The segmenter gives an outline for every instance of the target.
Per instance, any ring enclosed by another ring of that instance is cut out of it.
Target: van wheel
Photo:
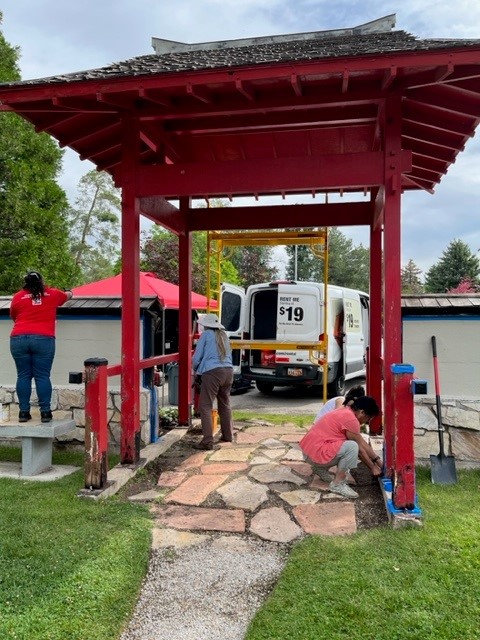
[[[329,397],[344,396],[346,388],[345,379],[343,375],[338,375],[332,383],[328,384],[328,393]]]
[[[256,386],[258,390],[262,393],[267,394],[271,394],[274,388],[274,386],[272,383],[260,381],[256,381]]]

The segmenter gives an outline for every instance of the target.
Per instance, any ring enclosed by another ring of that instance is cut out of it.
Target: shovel
[[[444,448],[444,428],[442,422],[441,410],[440,387],[438,368],[436,344],[436,339],[433,335],[431,338],[433,355],[434,376],[435,382],[436,405],[438,425],[439,443],[440,448],[439,455],[430,455],[431,467],[431,479],[433,484],[457,484],[457,479],[455,461],[454,457],[450,455],[445,455]]]

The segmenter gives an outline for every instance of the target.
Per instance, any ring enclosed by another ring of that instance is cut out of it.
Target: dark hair
[[[351,406],[351,410],[363,410],[365,414],[372,418],[376,416],[381,412],[374,398],[367,396],[356,398]]]
[[[43,296],[45,291],[45,287],[42,276],[39,272],[35,271],[30,271],[25,275],[24,280],[24,284],[23,289],[30,292],[34,300],[39,300]]]
[[[358,385],[358,386],[351,388],[345,396],[343,404],[346,407],[349,403],[357,398],[365,396],[365,390],[363,386],[362,385]]]

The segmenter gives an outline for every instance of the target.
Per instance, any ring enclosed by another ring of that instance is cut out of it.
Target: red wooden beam
[[[135,190],[135,174],[139,160],[138,148],[139,144],[138,122],[130,118],[125,118],[123,126],[122,176],[121,174],[122,197],[122,364],[121,389],[121,463],[126,464],[136,463],[139,459],[140,441],[139,401],[140,397],[139,369],[140,351],[139,340],[140,328],[139,311],[140,291],[139,287],[140,237],[139,210]]]
[[[385,109],[385,194],[383,263],[384,271],[384,303],[383,312],[384,334],[384,377],[385,439],[386,467],[390,476],[394,475],[395,465],[393,454],[392,427],[394,423],[394,403],[392,403],[392,376],[391,365],[402,363],[401,334],[401,162],[401,97],[393,96],[386,100]]]
[[[316,127],[355,125],[375,122],[377,115],[377,106],[373,104],[365,104],[361,105],[348,105],[311,110],[296,111],[292,109],[277,112],[273,111],[259,113],[256,108],[247,113],[239,114],[218,115],[205,117],[187,118],[181,118],[169,120],[165,123],[165,130],[172,133],[206,134],[211,133],[247,132],[260,130],[277,129],[281,127],[297,128],[306,126],[312,128]]]
[[[247,229],[252,230],[270,228],[294,228],[328,226],[370,225],[372,221],[372,202],[361,202],[326,204],[282,205],[260,206],[247,206],[227,208],[189,209],[187,226],[190,231],[207,230],[240,230]]]
[[[184,214],[176,207],[160,196],[153,196],[140,198],[139,205],[141,214],[154,222],[160,224],[171,231],[177,234],[184,232],[186,227],[185,223]]]
[[[192,237],[190,232],[179,235],[179,295],[180,299],[179,320],[179,361],[178,392],[178,419],[179,425],[188,425],[190,421],[190,408],[192,393],[192,351],[193,333],[191,309],[192,269]],[[185,217],[190,206],[190,198],[181,198],[180,203],[180,210]]]
[[[161,195],[168,197],[176,197],[188,195],[206,197],[216,194],[242,194],[301,191],[309,192],[313,190],[347,188],[359,188],[382,185],[384,178],[383,155],[380,151],[367,153],[326,155],[315,157],[298,157],[283,159],[251,159],[244,161],[189,163],[180,163],[173,165],[141,166],[138,172],[137,192],[140,196]],[[400,152],[399,159],[403,171],[409,171],[411,167],[411,152]]]
[[[374,229],[373,225],[370,230],[370,312],[369,316],[370,328],[369,347],[367,367],[367,393],[375,399],[381,408],[383,405],[382,391],[383,373],[382,346],[383,287],[383,269],[382,232],[381,225],[377,225]],[[374,435],[380,434],[382,430],[382,414],[370,422],[370,432]],[[383,186],[379,191],[384,192]]]

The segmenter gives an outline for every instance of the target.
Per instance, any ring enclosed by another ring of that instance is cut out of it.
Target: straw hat
[[[207,314],[201,318],[197,321],[205,328],[219,329],[223,329],[225,328],[219,321],[218,317],[214,314]]]

